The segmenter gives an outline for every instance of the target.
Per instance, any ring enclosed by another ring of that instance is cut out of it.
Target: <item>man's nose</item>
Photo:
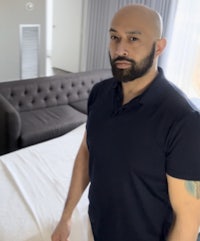
[[[116,55],[119,56],[128,56],[128,52],[126,43],[123,41],[121,41],[121,42],[117,44],[116,51]]]

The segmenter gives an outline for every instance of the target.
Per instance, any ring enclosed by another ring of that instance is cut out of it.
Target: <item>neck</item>
[[[158,72],[157,68],[151,68],[145,75],[132,81],[127,82],[123,82],[122,84],[123,94],[123,104],[125,104],[129,102],[132,99],[142,94],[148,87],[154,79],[156,76]]]

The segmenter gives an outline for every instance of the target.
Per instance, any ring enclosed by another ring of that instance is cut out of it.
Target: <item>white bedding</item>
[[[45,142],[4,155],[0,157],[0,241],[51,241],[50,236],[58,221],[62,212],[67,192],[70,182],[73,164],[79,146],[85,129],[85,123],[71,132],[55,139]],[[71,241],[92,241],[91,229],[89,224],[87,212],[88,205],[87,194],[87,189],[73,214],[73,220],[71,236]]]
[[[85,129],[85,123],[71,132],[60,137],[49,141],[26,148],[20,150],[6,155],[0,156],[0,241],[51,241],[50,236],[58,221],[62,212],[70,182],[73,164],[78,149]],[[73,214],[73,223],[70,241],[92,241],[93,239],[87,213],[88,204],[87,189]]]

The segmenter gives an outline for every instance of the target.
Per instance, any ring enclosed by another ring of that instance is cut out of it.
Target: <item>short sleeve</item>
[[[180,120],[176,122],[170,131],[167,142],[166,161],[166,172],[170,175],[177,178],[188,180],[200,180],[200,115],[198,111],[193,111]]]

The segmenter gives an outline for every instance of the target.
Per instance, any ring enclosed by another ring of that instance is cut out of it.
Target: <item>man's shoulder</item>
[[[165,116],[165,120],[164,121],[167,125],[168,126],[170,131],[169,130],[170,135],[174,136],[173,135],[172,133],[176,133],[180,130],[184,133],[191,133],[191,135],[195,135],[196,130],[198,133],[200,130],[200,114],[198,109],[192,102],[180,89],[173,85],[174,84],[169,83],[167,89],[166,87],[166,92],[163,97],[162,105],[161,109],[162,109],[163,116]]]
[[[93,87],[91,91],[93,93],[91,94],[102,93],[106,93],[103,91],[111,89],[114,85],[115,82],[113,78],[108,78],[110,79],[106,79],[99,81],[101,82],[97,82]]]
[[[165,83],[164,93],[163,100],[166,106],[172,111],[179,113],[190,112],[196,110],[197,110],[197,108],[192,102],[186,94],[174,84],[171,82],[166,80]]]
[[[89,106],[96,98],[104,98],[107,92],[111,89],[114,84],[114,82],[113,78],[108,78],[110,79],[105,79],[100,81],[95,84],[94,85],[91,90],[89,97],[88,104],[89,102]]]
[[[115,81],[114,78],[109,78],[107,79],[102,80],[94,85],[96,86],[94,87],[99,88],[105,88],[112,87],[113,86]]]

